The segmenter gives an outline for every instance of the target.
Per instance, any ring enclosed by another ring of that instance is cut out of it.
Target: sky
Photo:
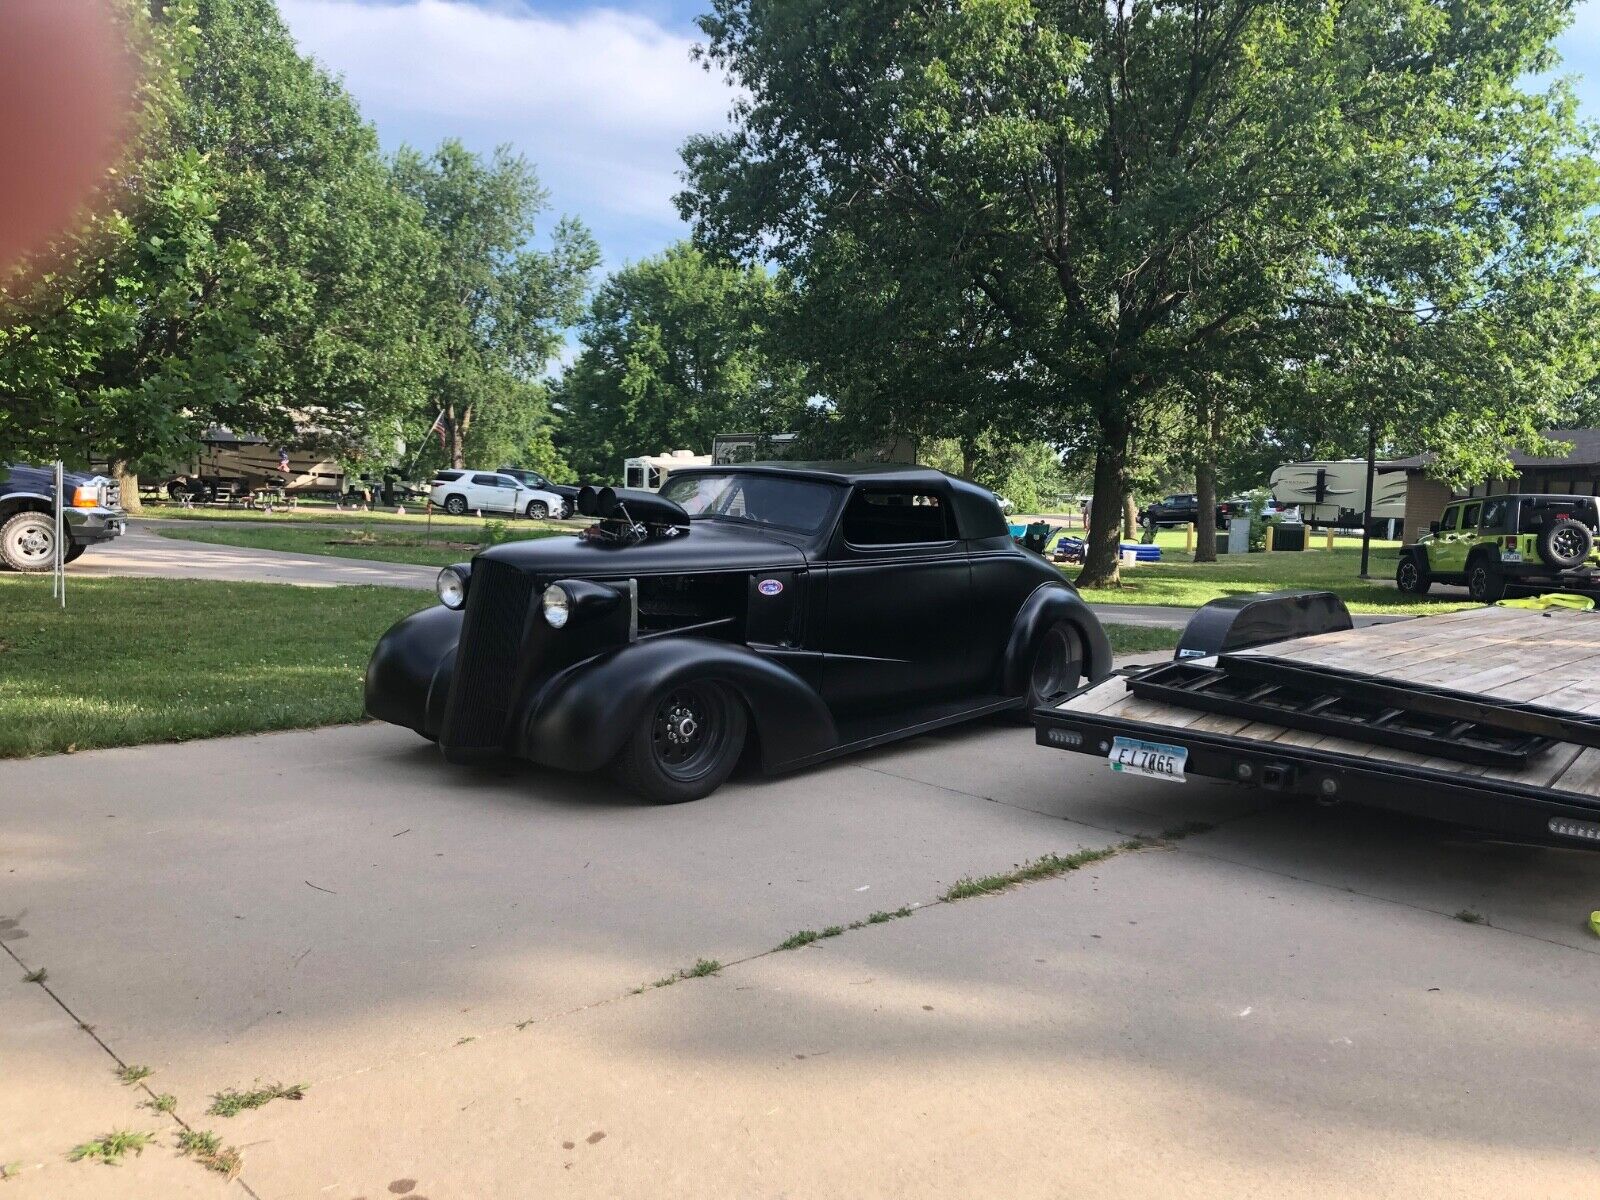
[[[732,95],[723,81],[690,59],[700,35],[693,19],[707,6],[699,0],[647,0],[598,6],[573,0],[278,0],[299,46],[341,77],[390,151],[405,142],[425,149],[452,135],[480,152],[508,142],[534,163],[551,195],[552,213],[579,216],[599,240],[607,271],[655,253],[688,232],[674,210],[680,147],[689,134],[725,128]],[[1576,76],[1586,115],[1600,122],[1600,0],[1582,0],[1576,21],[1561,42],[1562,73]]]

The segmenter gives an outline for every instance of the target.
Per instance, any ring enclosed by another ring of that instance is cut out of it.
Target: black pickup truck
[[[54,563],[56,538],[54,472],[51,468],[14,464],[0,467],[0,563],[14,571],[48,571]],[[64,475],[64,511],[67,539],[63,557],[68,563],[79,557],[90,544],[111,540],[125,531],[125,519],[118,482],[108,477],[68,471]]]
[[[1150,529],[1165,525],[1199,524],[1199,506],[1197,494],[1190,493],[1170,495],[1147,506],[1139,515],[1140,526]],[[1225,527],[1231,506],[1227,503],[1217,503],[1215,513],[1215,524],[1218,529]]]

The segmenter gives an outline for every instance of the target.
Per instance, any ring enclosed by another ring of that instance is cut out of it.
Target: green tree
[[[534,419],[531,391],[562,345],[564,329],[578,319],[590,274],[600,259],[596,244],[582,224],[567,217],[556,222],[548,251],[527,248],[549,199],[530,163],[503,146],[487,161],[454,140],[446,140],[429,156],[406,146],[394,157],[393,174],[402,190],[419,204],[437,244],[437,255],[426,271],[423,334],[430,361],[423,408],[442,413],[447,459],[453,467],[465,467],[474,428],[498,430],[491,438],[480,433],[480,445],[498,450],[533,433],[523,422]]]
[[[128,469],[181,457],[208,426],[223,425],[286,442],[312,433],[344,457],[365,457],[419,396],[424,348],[418,339],[419,271],[432,257],[418,207],[393,187],[373,134],[337,81],[298,53],[271,0],[188,0],[151,6],[154,18],[133,9],[133,35],[148,47],[144,135],[129,163],[110,183],[114,215],[84,230],[65,257],[71,266],[9,298],[0,345],[0,391],[33,409],[28,420],[0,424],[0,443],[15,453],[102,456]]]
[[[718,0],[703,22],[709,59],[745,91],[731,132],[692,139],[685,152],[691,186],[679,202],[705,240],[735,254],[774,260],[808,284],[816,250],[849,236],[888,263],[934,262],[984,298],[1003,325],[1015,370],[1047,409],[1047,435],[1064,445],[1082,428],[1097,461],[1086,584],[1114,581],[1118,526],[1135,450],[1140,426],[1192,376],[1252,377],[1291,360],[1315,334],[1327,354],[1349,328],[1387,330],[1367,343],[1379,355],[1468,352],[1480,358],[1471,378],[1487,378],[1506,347],[1543,356],[1516,373],[1524,384],[1561,371],[1574,343],[1588,336],[1597,169],[1565,83],[1535,92],[1524,81],[1552,65],[1551,41],[1569,19],[1571,0],[1482,0],[1446,6],[1421,0],[1093,0],[1047,5],[1026,0],[960,0],[931,6],[901,0]],[[1527,327],[1492,349],[1487,314],[1536,323],[1528,303],[1540,295],[1560,311],[1547,332]],[[1458,411],[1504,401],[1527,417],[1540,400],[1504,382],[1489,399],[1458,393]],[[1469,436],[1479,422],[1433,411],[1441,427]],[[1454,334],[1409,337],[1410,329],[1454,324]],[[1534,421],[1506,416],[1492,424],[1523,433]]]
[[[733,431],[769,435],[791,431],[805,408],[804,372],[775,351],[770,331],[784,288],[762,268],[730,266],[683,242],[658,255],[620,269],[598,289],[579,335],[583,349],[561,380],[558,392],[560,444],[581,477],[615,478],[625,457],[683,448],[709,453],[713,436]]]

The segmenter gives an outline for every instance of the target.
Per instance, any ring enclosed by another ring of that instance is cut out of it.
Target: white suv
[[[553,493],[524,486],[511,476],[499,473],[458,470],[443,470],[436,473],[429,494],[430,502],[454,516],[471,512],[524,515],[532,519],[545,519],[564,510],[564,499]]]

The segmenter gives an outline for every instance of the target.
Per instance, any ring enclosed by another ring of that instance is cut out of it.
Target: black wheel
[[[646,719],[632,733],[612,765],[617,779],[626,787],[653,803],[677,803],[703,798],[722,784],[734,769],[744,748],[748,720],[742,701],[727,686],[713,681],[693,681],[669,687],[650,704]]]
[[[1418,596],[1425,595],[1431,587],[1432,581],[1425,568],[1418,560],[1417,556],[1408,554],[1401,557],[1396,574],[1396,585],[1400,592]]]
[[[561,519],[568,519],[572,517],[574,510],[574,505],[572,500],[568,499],[563,501],[562,507],[559,515]]]
[[[69,543],[63,557],[64,563],[72,563],[84,553],[87,548],[86,544],[74,543]]]
[[[528,505],[526,511],[526,515],[529,519],[540,520],[548,519],[549,513],[548,507],[544,502],[538,501],[531,501]]]
[[[461,516],[467,512],[467,504],[465,498],[459,495],[451,495],[446,498],[445,509],[450,515]]]
[[[1081,685],[1085,665],[1082,639],[1076,627],[1067,621],[1057,621],[1046,630],[1035,649],[1028,680],[1027,706],[1021,716],[1025,719],[1031,719],[1032,710],[1039,706],[1057,703]]]
[[[1562,518],[1554,518],[1543,524],[1538,537],[1538,550],[1540,557],[1547,565],[1557,569],[1569,569],[1582,564],[1589,556],[1594,544],[1594,533],[1579,521]]]
[[[1478,603],[1493,604],[1504,598],[1506,591],[1506,577],[1500,569],[1497,561],[1485,554],[1476,555],[1469,563],[1467,571],[1467,585],[1470,597]]]
[[[53,567],[55,548],[55,522],[50,515],[33,511],[24,511],[14,515],[0,526],[0,561],[13,570],[24,572],[42,572]]]

